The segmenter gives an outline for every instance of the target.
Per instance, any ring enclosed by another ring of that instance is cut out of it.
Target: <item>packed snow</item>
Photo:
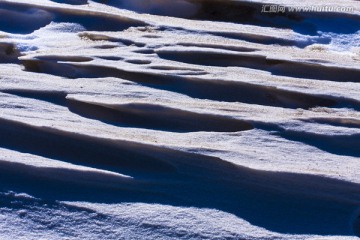
[[[360,2],[355,0],[284,0],[280,1],[266,0],[237,1],[201,0],[0,0],[0,239],[227,239],[264,240],[269,239],[356,240],[360,234]],[[290,6],[328,5],[353,7],[355,11],[344,13],[323,13],[300,12],[284,14],[261,13],[263,3]]]

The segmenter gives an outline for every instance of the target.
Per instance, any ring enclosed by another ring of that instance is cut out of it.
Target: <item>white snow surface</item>
[[[173,0],[0,0],[0,239],[245,239],[267,239],[356,240],[360,233],[360,4],[356,0],[257,1]],[[261,13],[261,4],[355,6],[353,13],[297,13],[293,16],[271,16]]]

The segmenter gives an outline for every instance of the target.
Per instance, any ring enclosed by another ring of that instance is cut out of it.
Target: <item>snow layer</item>
[[[89,1],[85,0],[0,0],[0,239],[314,239],[356,239],[360,234],[360,73],[359,2],[350,0],[338,1],[277,1],[276,4],[297,5],[321,4],[345,6],[354,5],[353,13],[299,13],[280,15],[261,14],[262,3],[273,5],[274,1],[158,0]]]

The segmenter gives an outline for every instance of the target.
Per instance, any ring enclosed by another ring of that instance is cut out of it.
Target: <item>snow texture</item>
[[[360,2],[352,0],[281,0],[232,1],[203,0],[0,0],[0,239],[225,239],[264,240],[269,239],[356,240],[360,233]],[[266,14],[261,12],[262,4],[279,4],[289,6],[330,5],[355,7],[352,13],[310,13]]]

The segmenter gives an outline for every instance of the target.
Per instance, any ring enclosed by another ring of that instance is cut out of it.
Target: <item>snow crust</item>
[[[288,0],[279,1],[151,0],[114,1],[58,0],[0,0],[0,239],[6,239],[322,239],[356,239],[360,234],[360,90],[360,28],[359,5],[356,1]],[[324,14],[297,13],[293,16],[269,16],[261,13],[262,4],[354,6],[354,13]]]

